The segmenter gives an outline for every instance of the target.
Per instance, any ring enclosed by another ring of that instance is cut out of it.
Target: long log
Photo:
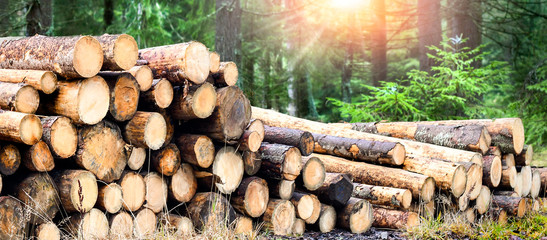
[[[267,126],[263,125],[264,135],[263,139],[265,142],[282,144],[297,147],[300,151],[303,156],[309,156],[314,150],[314,145],[315,143],[314,138],[310,132],[303,131],[287,128],[283,128]]]
[[[58,227],[52,222],[47,222],[49,223],[45,223],[38,225],[34,231],[35,232],[34,236],[39,240],[60,240],[61,238],[61,233]]]
[[[350,175],[343,173],[326,173],[325,179],[322,184],[319,188],[315,190],[310,192],[314,194],[324,203],[326,203],[338,208],[345,206],[348,200],[351,196],[353,191],[353,182]]]
[[[414,212],[388,209],[381,207],[373,207],[373,211],[374,221],[372,226],[381,228],[400,229],[409,229],[418,226],[420,223],[420,218],[418,214]]]
[[[40,122],[39,118],[34,115],[10,111],[0,110],[0,140],[22,143],[29,145],[34,145],[41,139],[43,130]]]
[[[394,188],[370,185],[358,183],[353,183],[353,190],[352,197],[359,198],[367,200],[372,204],[377,205],[382,205],[391,207],[396,208],[401,208],[405,209],[409,208],[412,202],[412,193],[407,189]]]
[[[33,87],[29,85],[22,83],[8,83],[0,81],[0,108],[2,109],[31,114],[35,113],[38,108],[40,101],[40,97],[38,91]]]
[[[202,193],[196,193],[187,208],[188,214],[193,224],[197,229],[201,229],[205,226],[221,226],[220,224],[226,223],[230,224],[235,220],[236,214],[234,210],[227,199],[221,195],[217,193],[211,192],[204,192]]]
[[[164,118],[161,114],[154,112],[148,112],[138,111],[134,116],[126,125],[123,132],[123,135],[126,142],[135,146],[145,148],[149,148],[153,150],[157,150],[164,144],[167,133],[167,126],[166,122]]]
[[[52,220],[59,210],[59,205],[58,200],[59,196],[52,178],[46,173],[34,173],[29,175],[17,185],[15,192],[16,196],[30,213],[31,214],[30,223],[37,224],[43,223]]]
[[[367,201],[363,199],[354,198],[350,198],[344,208],[339,210],[337,213],[338,218],[337,223],[339,226],[349,230],[353,233],[362,233],[368,231],[372,225],[374,221],[373,210],[372,205]]]
[[[210,73],[216,73],[219,71],[220,65],[220,56],[218,53],[214,52],[210,52]]]
[[[292,204],[295,206],[296,212],[296,216],[301,219],[305,221],[305,223],[310,224],[314,224],[319,218],[320,213],[321,209],[321,203],[318,198],[318,197],[312,194],[297,191],[293,193],[291,200]]]
[[[70,212],[77,212],[84,213],[90,211],[96,203],[98,195],[98,187],[96,178],[91,172],[84,170],[66,170],[54,174],[54,178],[59,194],[60,201],[65,211]]]
[[[18,169],[20,165],[21,161],[21,155],[19,150],[15,145],[11,144],[4,143],[0,143],[0,173],[4,175],[11,175],[15,173]]]
[[[215,85],[220,87],[229,86],[233,86],[237,83],[238,77],[238,69],[235,63],[233,62],[220,62],[219,69],[216,73],[212,74],[212,80],[215,84]]]
[[[116,183],[111,183],[109,184],[103,185],[99,187],[97,200],[96,207],[111,214],[115,214],[121,210],[123,203],[123,195],[122,197],[123,191],[121,186]]]
[[[209,74],[210,68],[210,61],[209,52],[205,46],[201,43],[193,41],[194,42],[181,43],[177,44],[160,46],[151,48],[139,49],[139,59],[148,61],[148,65],[152,70],[155,78],[165,77],[175,85],[180,85],[184,83],[184,80],[188,80],[196,84],[200,84],[204,82]]]
[[[203,168],[208,168],[213,162],[215,155],[215,150],[214,145],[210,138],[206,136],[202,135],[182,134],[176,138],[175,142],[181,154],[183,162],[189,163],[195,166]]]
[[[86,213],[78,213],[71,216],[68,221],[67,228],[66,228],[71,237],[72,236],[77,239],[107,239],[109,231],[109,223],[107,218],[105,214],[98,209],[94,208]]]
[[[127,164],[128,167],[132,170],[138,170],[144,165],[145,161],[147,158],[147,151],[145,148],[141,148],[130,145],[126,145],[126,149],[128,157]]]
[[[436,187],[442,190],[451,192],[455,197],[459,197],[465,192],[467,180],[468,177],[464,166],[458,164],[430,158],[411,156],[407,156],[402,169],[409,171],[418,173],[435,178]]]
[[[48,146],[45,142],[41,141],[31,146],[20,146],[21,154],[21,159],[24,166],[28,169],[32,171],[45,172],[51,171],[55,166],[54,159]]]
[[[182,163],[180,167],[176,173],[170,178],[168,185],[169,197],[174,200],[181,203],[185,203],[190,201],[194,196],[197,190],[198,185],[192,169],[191,165],[184,163]]]
[[[526,212],[526,200],[525,198],[515,197],[509,197],[505,196],[493,195],[492,198],[492,206],[497,208],[501,208],[505,210],[509,215],[520,217],[523,217]]]
[[[521,153],[515,156],[515,165],[521,166],[525,166],[530,165],[533,159],[533,149],[532,145],[524,145],[523,149]]]
[[[174,92],[173,87],[169,81],[165,79],[154,79],[151,87],[148,91],[142,92],[139,101],[139,108],[146,110],[153,111],[159,109],[164,109],[170,106],[173,100],[174,96]]]
[[[155,213],[151,210],[147,208],[143,208],[136,213],[133,223],[134,223],[134,234],[137,239],[150,239],[156,231],[157,225],[157,218]]]
[[[290,180],[294,180],[300,175],[302,168],[301,156],[300,152],[297,148],[285,145],[278,144],[262,143],[259,151],[261,154],[262,164],[259,170],[259,173],[263,174],[270,178],[281,180],[282,179]]]
[[[78,143],[78,135],[76,127],[74,126],[69,118],[60,116],[39,116],[41,121],[43,132],[42,139],[49,147],[53,156],[57,158],[67,158],[72,157],[75,153],[77,149]]]
[[[133,228],[134,224],[133,221],[133,217],[127,212],[122,211],[120,212],[109,216],[109,226],[110,226],[108,238],[110,239],[119,240],[131,239],[133,232]]]
[[[155,172],[149,172],[145,175],[143,171],[140,175],[144,175],[144,179],[146,192],[145,197],[145,202],[142,206],[151,210],[155,213],[159,213],[165,208],[167,207],[168,190],[168,186],[163,176]]]
[[[266,180],[256,177],[249,177],[242,180],[240,185],[232,195],[230,200],[233,207],[238,211],[246,215],[254,218],[259,217],[265,212],[268,203],[269,197],[269,191]]]
[[[478,213],[482,215],[486,213],[490,207],[491,201],[491,193],[490,189],[486,186],[482,186],[481,188],[481,192],[479,196],[475,201],[475,209],[476,209]]]
[[[313,191],[318,189],[323,183],[325,181],[326,173],[325,167],[320,159],[315,157],[302,157],[302,165],[303,165],[300,176],[297,178],[298,184],[300,184],[308,190]]]
[[[42,92],[46,94],[50,94],[54,92],[57,88],[57,77],[52,71],[30,70],[8,69],[0,69],[0,81],[10,83],[21,83],[32,86],[37,90]]]
[[[119,179],[126,165],[127,157],[125,150],[126,143],[123,140],[119,127],[113,123],[108,121],[103,121],[95,125],[82,127],[78,132],[78,149],[74,157],[78,165],[91,172],[99,179],[106,182],[111,182]]]
[[[95,38],[88,36],[51,37],[39,35],[13,40],[0,40],[0,68],[7,69],[27,69],[52,71],[65,78],[84,78],[91,77],[97,74],[103,65],[103,53],[101,45]]]
[[[0,196],[0,220],[3,224],[0,224],[0,239],[23,239],[25,236],[24,229],[27,224],[24,213],[24,209],[22,205],[18,200],[13,197],[9,196]]]
[[[205,84],[192,86],[187,89],[186,87],[175,87],[173,95],[173,100],[169,108],[169,112],[175,119],[180,120],[202,119],[211,116],[217,103],[217,94],[213,85],[207,83],[203,83]]]
[[[139,103],[140,95],[140,88],[136,79],[129,73],[123,73],[114,76],[102,75],[108,85],[110,93],[110,100],[109,111],[110,115],[117,121],[123,122],[131,119],[135,114]]]
[[[331,231],[335,228],[337,218],[337,214],[335,209],[331,205],[321,204],[321,209],[319,217],[315,224],[312,225],[312,228],[316,229],[323,233],[327,233]]]
[[[502,165],[500,157],[493,155],[487,155],[483,157],[483,183],[488,186],[491,187],[497,187],[499,184],[501,180],[502,172]]]
[[[125,171],[121,177],[118,183],[122,187],[123,204],[123,208],[128,211],[137,211],[144,204],[146,192],[146,185],[143,177],[135,172],[129,171]]]
[[[152,151],[151,154],[150,162],[153,168],[161,174],[166,176],[170,176],[174,175],[180,166],[181,162],[181,154],[177,146],[173,143],[172,143],[157,151]]]
[[[243,151],[242,153],[242,157],[244,164],[245,173],[250,176],[257,174],[262,164],[261,154],[259,152]]]
[[[106,34],[99,36],[94,37],[101,43],[103,51],[104,57],[102,68],[102,70],[127,70],[134,66],[138,58],[138,47],[137,43],[133,37],[129,35],[125,34],[119,34],[113,35]]]
[[[287,180],[268,180],[268,183],[269,193],[272,198],[278,198],[284,200],[290,200],[295,190],[295,181]]]
[[[296,213],[294,205],[290,201],[278,199],[270,199],[268,203],[267,208],[262,218],[265,228],[273,230],[275,235],[287,235],[291,233],[293,225],[296,220]]]
[[[425,202],[429,202],[433,197],[435,189],[435,182],[434,178],[400,169],[391,168],[359,162],[354,162],[341,158],[326,155],[312,154],[312,155],[320,158],[323,162],[328,172],[332,172],[347,173],[352,175],[355,182],[363,183],[373,185],[409,189],[415,199],[419,199]]]

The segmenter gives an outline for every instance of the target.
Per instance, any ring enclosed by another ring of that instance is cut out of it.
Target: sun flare
[[[331,6],[332,7],[342,9],[355,9],[355,8],[364,6],[368,0],[330,0],[329,2]]]

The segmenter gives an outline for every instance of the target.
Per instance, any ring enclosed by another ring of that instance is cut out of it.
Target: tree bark
[[[241,31],[241,14],[242,10],[238,1],[222,0],[216,0],[216,24],[215,45],[215,49],[219,54],[221,58],[220,61],[232,61],[239,65],[240,61],[241,41],[240,37]]]
[[[15,193],[17,197],[26,208],[28,208],[31,214],[30,222],[33,224],[40,224],[53,219],[59,210],[59,205],[58,201],[59,195],[50,176],[46,173],[34,173],[29,175],[22,181],[18,184]]]
[[[412,193],[407,189],[394,188],[370,185],[358,183],[353,183],[353,190],[352,197],[368,200],[371,204],[389,206],[389,207],[406,209],[409,208],[412,202]]]
[[[27,6],[28,12],[25,14],[26,18],[26,35],[31,36],[38,34],[46,34],[51,26],[52,24],[53,14],[52,5],[53,5],[51,0],[36,0],[27,2]]]
[[[66,170],[54,174],[54,179],[59,193],[60,201],[65,211],[70,212],[76,212],[85,213],[90,211],[96,203],[98,195],[98,188],[96,178],[91,172],[84,170]]]
[[[177,202],[184,203],[189,202],[193,198],[196,193],[198,186],[196,178],[194,175],[192,168],[189,164],[182,163],[180,167],[176,173],[169,179],[168,185],[169,197]]]
[[[13,197],[9,196],[2,196],[0,199],[0,222],[3,224],[0,224],[0,238],[5,239],[24,239],[25,235],[24,229],[27,224],[27,220],[25,219],[23,206],[18,200]]]
[[[424,71],[431,72],[431,67],[438,65],[433,58],[429,58],[427,54],[434,54],[434,51],[428,49],[429,46],[438,46],[442,39],[441,10],[441,4],[440,0],[418,0],[418,30],[419,52],[420,71]]]
[[[23,83],[14,83],[0,82],[0,108],[2,109],[19,112],[32,114],[35,113],[38,108],[40,101],[40,97],[38,91],[31,86]]]
[[[96,39],[101,43],[104,55],[103,62],[102,70],[128,70],[132,68],[136,63],[138,58],[138,47],[137,43],[133,37],[129,35],[125,34],[118,34],[112,35],[108,34],[104,34],[100,36],[95,36]]]
[[[32,171],[45,172],[51,171],[55,166],[54,159],[48,146],[45,142],[41,141],[31,146],[20,146],[21,154],[21,158],[22,162],[26,168]]]
[[[106,75],[102,75],[108,85],[110,93],[110,97],[109,112],[112,117],[117,121],[122,122],[132,119],[137,111],[138,103],[139,105],[140,89],[138,83],[135,78],[131,74],[127,73],[123,73],[113,77],[111,77]]]
[[[338,210],[337,215],[338,216],[337,225],[344,228],[349,230],[353,233],[363,233],[369,230],[372,225],[374,221],[373,210],[372,205],[367,201],[362,199],[356,198],[350,198],[346,205],[343,209]]]
[[[269,191],[267,183],[265,180],[257,177],[249,177],[242,180],[240,185],[232,195],[230,200],[232,205],[235,209],[241,213],[254,218],[260,217],[265,211],[268,203],[269,197]]]
[[[215,155],[215,150],[214,145],[211,139],[206,136],[202,135],[182,134],[176,138],[176,144],[182,156],[183,156],[182,161],[193,165],[202,168],[208,168],[213,162]]]
[[[69,118],[60,116],[39,116],[41,121],[43,132],[42,139],[49,147],[53,156],[57,158],[61,158],[65,159],[73,156],[76,152],[78,145],[78,133],[76,127],[74,126]]]
[[[57,88],[57,77],[52,71],[31,70],[5,69],[0,69],[0,81],[8,83],[21,83],[32,86],[37,90],[42,92],[46,94],[50,94],[54,92]]]
[[[151,152],[151,163],[155,170],[161,174],[167,176],[171,176],[175,174],[180,166],[181,162],[181,154],[179,150],[175,144],[172,143],[159,150]]]
[[[396,210],[388,209],[380,207],[374,207],[373,210],[374,221],[372,226],[380,228],[401,229],[408,229],[419,225],[420,223],[419,215],[415,212]]]
[[[493,195],[492,198],[492,206],[496,208],[500,208],[504,209],[507,213],[507,214],[518,217],[523,217],[526,212],[526,200],[525,198],[515,197],[509,197],[505,196]]]
[[[122,207],[123,203],[123,198],[122,194],[123,192],[122,187],[116,183],[111,183],[109,184],[103,185],[99,187],[97,200],[96,207],[111,214],[115,214],[119,212]]]
[[[289,180],[294,180],[300,175],[302,167],[300,151],[297,148],[279,144],[262,143],[260,150],[262,162],[259,172],[269,178],[280,180],[284,179]]]
[[[18,169],[20,165],[21,161],[21,155],[19,150],[15,145],[11,144],[4,143],[0,143],[0,173],[3,175],[11,175],[15,173]]]
[[[501,160],[502,162],[502,166],[516,166],[516,164],[514,154],[510,154],[509,152],[509,154],[505,154],[503,155]]]
[[[152,111],[156,111],[159,109],[164,109],[170,106],[173,100],[174,96],[174,92],[172,84],[168,80],[164,79],[154,79],[151,88],[147,91],[142,93],[139,100],[139,107],[145,110]]]
[[[190,87],[187,89],[184,87],[176,87],[174,93],[174,97],[169,109],[170,114],[177,120],[182,120],[201,119],[209,117],[215,109],[215,105],[222,105],[222,102],[217,102],[217,97],[219,97],[215,91],[215,88],[210,83],[203,83],[205,84]],[[225,101],[228,99],[222,99]]]
[[[372,53],[372,74],[373,86],[380,87],[380,81],[387,81],[387,37],[385,0],[374,0],[370,3],[373,10],[374,26],[370,32],[371,36],[372,46],[371,45]]]
[[[459,49],[466,47],[473,49],[477,47],[482,43],[480,26],[482,22],[482,16],[481,1],[473,0],[465,0],[463,1],[454,2],[452,8],[454,9],[453,14],[453,22],[452,31],[454,36],[450,36],[452,37],[459,36],[463,38],[469,38],[466,42],[456,47]],[[481,66],[480,61],[476,61],[472,65],[473,67],[477,67]]]
[[[264,140],[265,142],[282,144],[297,147],[300,151],[303,156],[308,156],[313,153],[314,147],[314,138],[311,133],[304,131],[297,130],[288,128],[283,128],[267,126],[264,126]]]
[[[124,140],[128,143],[138,147],[145,148],[149,148],[153,150],[157,150],[162,147],[165,141],[167,134],[167,124],[164,118],[161,114],[154,112],[149,112],[137,111],[133,118],[126,124],[123,132]]]
[[[352,196],[353,186],[353,182],[350,175],[343,173],[332,173],[328,172],[330,173],[326,173],[324,182],[322,184],[319,188],[315,190],[310,192],[316,195],[322,202],[333,206],[336,208],[340,208],[346,205],[347,201]]]
[[[198,229],[202,229],[202,227],[207,226],[219,226],[224,223],[231,224],[235,220],[236,214],[234,210],[227,199],[221,195],[217,193],[211,192],[205,192],[201,193],[197,193],[192,199],[189,205],[187,210],[189,216],[192,220],[193,225]]]
[[[23,143],[27,145],[34,145],[41,139],[43,130],[40,122],[39,118],[32,114],[28,114],[10,111],[0,110],[0,140],[8,141],[13,142]]]
[[[273,230],[275,235],[289,235],[296,220],[296,213],[294,205],[290,201],[278,199],[270,199],[268,203],[267,208],[262,218],[265,228]]]

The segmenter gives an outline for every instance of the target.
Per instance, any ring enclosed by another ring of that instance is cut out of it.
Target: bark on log
[[[374,221],[373,210],[372,205],[367,201],[363,199],[355,198],[350,198],[347,203],[345,207],[337,212],[338,219],[337,221],[337,225],[344,228],[349,230],[353,233],[362,233],[368,231],[372,225]]]
[[[420,223],[419,215],[417,213],[408,211],[404,211],[388,209],[380,207],[373,207],[373,211],[374,221],[372,226],[380,228],[401,229],[409,229],[418,226]]]
[[[21,204],[18,200],[10,196],[0,196],[0,222],[3,224],[0,224],[0,239],[24,239],[25,235],[24,229],[28,221],[25,219],[23,206]]]
[[[161,224],[171,233],[176,237],[180,239],[183,239],[191,237],[195,234],[194,226],[191,219],[187,217],[174,214],[163,214],[160,218]]]
[[[313,191],[318,189],[323,183],[325,181],[326,173],[325,167],[320,159],[315,157],[302,157],[302,163],[303,167],[300,175],[297,179],[298,183],[303,186],[308,190]]]
[[[215,150],[214,145],[210,138],[206,136],[202,135],[182,134],[176,138],[176,144],[180,152],[181,156],[183,156],[182,161],[193,165],[202,168],[208,168],[213,162],[215,155]]]
[[[60,116],[39,116],[41,121],[43,132],[42,139],[49,147],[53,156],[57,158],[67,158],[72,157],[75,153],[77,149],[78,143],[78,135],[76,127],[74,126],[69,118]]]
[[[138,147],[147,148],[154,150],[158,150],[164,143],[166,138],[167,132],[167,126],[166,122],[164,118],[161,114],[154,112],[149,112],[137,111],[135,115],[126,125],[123,133],[125,141],[130,144],[134,145]]]
[[[497,208],[501,208],[505,210],[508,214],[512,216],[523,217],[526,212],[526,200],[525,198],[515,197],[509,197],[505,196],[493,195],[492,198],[492,206]]]
[[[497,187],[499,184],[501,180],[502,170],[502,166],[500,157],[493,155],[488,155],[483,157],[483,183],[488,186],[491,187]]]
[[[266,180],[256,177],[249,177],[242,180],[240,185],[232,195],[230,201],[235,210],[239,211],[241,213],[254,218],[259,217],[265,212],[268,203],[269,197],[269,191]]]
[[[196,119],[188,122],[186,129],[204,134],[218,141],[230,141],[239,139],[248,125],[251,118],[251,108],[249,100],[244,95],[242,91],[237,87],[232,86],[223,88],[217,90],[216,104],[214,110],[210,116],[204,119]]]
[[[65,78],[84,78],[91,77],[97,74],[103,65],[103,52],[100,43],[94,38],[90,36],[81,36],[51,37],[39,35],[13,40],[0,40],[0,68],[7,69],[27,69],[52,71]]]
[[[67,230],[70,235],[77,239],[107,239],[109,231],[109,225],[108,220],[105,214],[98,209],[94,208],[86,213],[78,213],[73,215],[69,218]]]
[[[244,164],[244,169],[246,174],[250,176],[257,174],[262,164],[261,154],[258,152],[245,151],[242,153],[242,157]]]
[[[26,168],[32,171],[45,172],[51,171],[55,166],[54,160],[50,150],[47,144],[43,141],[39,141],[39,142],[31,146],[20,146],[21,154],[21,158],[22,162]]]
[[[166,134],[164,142],[162,146],[163,147],[164,147],[171,143],[175,134],[175,125],[177,124],[171,115],[164,109],[161,109],[157,112],[160,113],[162,115],[166,123]]]
[[[169,81],[165,79],[154,79],[151,88],[147,91],[142,93],[139,100],[139,108],[150,111],[155,111],[158,109],[164,109],[170,106],[173,100],[174,96],[174,92],[173,87]]]
[[[516,164],[514,154],[507,154],[503,155],[501,160],[502,162],[502,166],[516,166]]]
[[[78,132],[78,149],[74,157],[77,164],[93,173],[97,178],[108,183],[119,179],[126,165],[127,157],[125,150],[126,143],[123,141],[119,127],[113,123],[107,121],[103,121],[98,124],[81,128]]]
[[[216,73],[219,71],[220,65],[220,56],[218,53],[214,52],[210,52],[210,73]]]
[[[134,224],[133,221],[133,217],[127,212],[122,211],[118,213],[109,216],[109,224],[110,228],[109,232],[108,239],[120,240],[131,239],[133,234],[133,228]]]
[[[490,207],[491,199],[491,193],[490,189],[486,186],[482,186],[481,188],[481,192],[479,196],[475,201],[475,209],[476,209],[478,213],[482,215],[486,213]]]
[[[61,233],[58,227],[52,222],[42,224],[38,225],[34,231],[35,232],[35,236],[37,240],[60,240],[61,238]]]
[[[234,210],[226,198],[221,195],[217,193],[211,192],[196,193],[188,206],[188,212],[189,216],[192,220],[193,225],[198,229],[201,229],[206,226],[217,227],[224,223],[230,224],[235,220],[236,214]]]
[[[36,112],[40,103],[40,97],[38,91],[33,87],[29,85],[22,83],[8,83],[0,81],[0,108],[2,109],[19,112],[32,114]]]
[[[295,181],[285,180],[268,180],[268,183],[269,193],[272,198],[278,198],[284,200],[290,200],[295,190]]]
[[[169,111],[173,118],[179,120],[203,119],[211,116],[217,103],[217,94],[213,85],[207,83],[200,85],[192,86],[187,89],[184,87],[175,87],[174,90],[172,103],[170,104]]]
[[[106,185],[102,185],[98,190],[98,195],[97,200],[96,207],[111,214],[115,214],[121,210],[123,203],[123,195],[122,197],[123,192],[122,187],[116,183],[111,183]]]
[[[140,209],[135,215],[134,224],[134,234],[137,239],[150,239],[156,233],[157,219],[156,214],[151,210],[147,208]]]
[[[0,140],[22,143],[29,145],[34,145],[41,139],[42,135],[42,127],[39,118],[34,115],[10,111],[0,110]]]
[[[146,185],[143,177],[135,172],[129,171],[125,171],[120,179],[118,183],[122,187],[123,204],[123,208],[128,211],[137,211],[144,204],[146,192]]]
[[[530,165],[533,159],[533,149],[532,145],[524,145],[523,149],[521,153],[515,156],[515,165],[521,166],[525,166]]]
[[[182,163],[180,167],[177,172],[173,175],[168,183],[169,196],[176,201],[182,203],[189,202],[194,196],[197,190],[198,185],[191,166],[188,164]]]
[[[351,196],[353,191],[353,182],[349,174],[341,173],[326,173],[325,178],[321,186],[317,189],[309,192],[314,194],[323,202],[338,208],[345,206],[348,200]]]
[[[147,66],[135,66],[130,69],[127,72],[131,73],[135,78],[137,81],[139,85],[140,91],[145,92],[143,91],[147,91],[151,88],[153,81],[153,74],[151,69]]]
[[[222,87],[227,86],[233,86],[237,83],[238,77],[238,69],[235,63],[233,62],[221,62],[219,66],[219,71],[214,74],[212,74],[212,80],[216,86]]]
[[[59,195],[50,176],[46,173],[34,173],[29,175],[21,182],[19,184],[16,189],[15,194],[25,207],[30,211],[31,215],[30,222],[33,224],[38,224],[50,221],[53,219],[59,210],[59,205],[58,201]]]
[[[328,172],[338,172],[351,174],[355,182],[363,183],[373,185],[409,189],[415,199],[419,199],[427,203],[433,198],[435,187],[435,182],[434,178],[400,169],[391,168],[359,162],[353,162],[341,158],[325,155],[313,154],[312,156],[319,157],[323,162]]]
[[[110,91],[107,83],[101,76],[95,76],[90,78],[74,81],[58,81],[58,90],[52,94],[43,96],[41,105],[37,112],[46,115],[59,115],[68,117],[77,124],[86,124],[90,125],[98,123],[105,117],[109,110],[110,102]]]
[[[409,171],[418,173],[435,178],[436,187],[442,190],[451,192],[455,197],[459,197],[465,192],[467,180],[466,168],[458,164],[435,159],[413,156],[407,156],[402,169]]]
[[[4,175],[11,175],[15,173],[19,167],[21,162],[21,155],[19,150],[16,146],[12,144],[0,143],[0,173]]]
[[[0,81],[8,83],[21,83],[32,86],[37,90],[42,92],[46,94],[50,94],[54,92],[57,88],[57,77],[52,71],[30,70],[8,69],[0,69]]]
[[[144,175],[144,178],[146,192],[145,197],[145,202],[142,206],[151,210],[155,213],[159,213],[165,208],[167,207],[168,186],[164,178],[159,174],[155,172],[150,172],[145,175],[141,171],[141,175]]]
[[[292,227],[296,219],[296,213],[294,205],[290,201],[278,199],[270,199],[268,203],[267,208],[262,218],[265,228],[273,230],[275,235],[288,235],[292,232]]]
[[[283,128],[267,126],[264,126],[264,141],[266,142],[282,144],[297,147],[300,151],[303,156],[308,156],[313,152],[315,143],[314,138],[311,133],[303,131],[287,128]]]
[[[291,203],[295,206],[296,214],[297,217],[303,220],[308,224],[314,224],[318,220],[320,213],[321,207],[321,203],[318,198],[318,197],[312,194],[301,192],[294,192],[291,199]]]
[[[128,157],[127,166],[132,170],[139,170],[144,164],[147,158],[147,150],[144,148],[140,148],[130,145],[126,145],[126,149]]]
[[[109,113],[116,121],[123,122],[131,119],[135,114],[139,103],[140,95],[140,88],[135,78],[129,73],[122,73],[112,77],[111,76],[103,75],[102,76],[108,84],[110,95]]]
[[[319,134],[314,133],[313,136],[315,143],[314,152],[323,154],[327,154],[342,157],[360,160],[366,162],[378,164],[399,165],[403,164],[406,155],[405,148],[401,144],[394,142],[372,141],[361,139],[356,139]]]
[[[300,152],[297,148],[285,145],[278,144],[262,143],[260,150],[262,162],[259,172],[265,175],[269,178],[278,179],[294,180],[300,175],[302,168],[302,158]]]
[[[504,166],[502,169],[502,173],[500,181],[499,187],[507,189],[510,188],[515,188],[517,183],[517,172],[515,167],[513,166],[509,166],[511,167]]]
[[[170,176],[174,175],[179,168],[181,163],[181,154],[179,150],[175,144],[172,143],[159,150],[151,152],[151,164],[154,168],[157,171],[161,174],[166,176]]]
[[[209,52],[204,44],[197,42],[189,42],[185,43],[182,43],[143,49],[139,49],[139,59],[148,61],[148,65],[152,70],[155,78],[165,77],[175,85],[181,85],[185,79],[197,84],[200,84],[204,82],[209,74],[210,68],[210,61]]]
[[[106,34],[99,36],[94,36],[101,44],[103,51],[103,61],[102,70],[127,70],[131,68],[135,65],[138,58],[138,47],[137,43],[133,37],[129,35],[125,34],[119,34],[113,35]]]
[[[378,186],[369,185],[358,183],[353,183],[353,190],[352,197],[368,200],[371,204],[389,206],[389,207],[406,209],[410,207],[412,202],[412,193],[407,189],[394,188]]]
[[[85,213],[91,210],[97,201],[98,195],[98,187],[96,178],[91,172],[84,170],[66,170],[54,174],[54,178],[59,194],[60,201],[63,207],[66,212],[76,212]]]
[[[319,230],[322,233],[327,233],[331,231],[335,228],[337,218],[337,214],[335,209],[331,205],[321,204],[321,208],[320,215],[318,221],[316,221],[316,223],[312,225],[312,228]]]

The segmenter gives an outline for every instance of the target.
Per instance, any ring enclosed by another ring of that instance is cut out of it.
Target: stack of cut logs
[[[302,234],[307,228],[327,233],[338,226],[354,233],[366,232],[371,226],[400,229],[419,225],[420,214],[427,216],[444,209],[456,209],[473,221],[478,214],[506,221],[508,216],[521,216],[547,202],[537,197],[545,193],[547,170],[529,167],[533,154],[531,145],[525,147],[522,124],[519,119],[478,120],[406,123],[326,124],[296,118],[268,110],[252,107],[236,84],[238,77],[237,66],[231,62],[220,62],[220,56],[198,42],[182,43],[139,50],[133,36],[117,35],[58,37],[36,37],[0,39],[0,171],[0,239],[59,239],[65,237],[83,239],[141,239],[167,235],[179,238],[200,233],[203,229],[225,224],[239,234],[252,234],[259,224],[279,235]],[[437,203],[450,207],[435,209]]]

